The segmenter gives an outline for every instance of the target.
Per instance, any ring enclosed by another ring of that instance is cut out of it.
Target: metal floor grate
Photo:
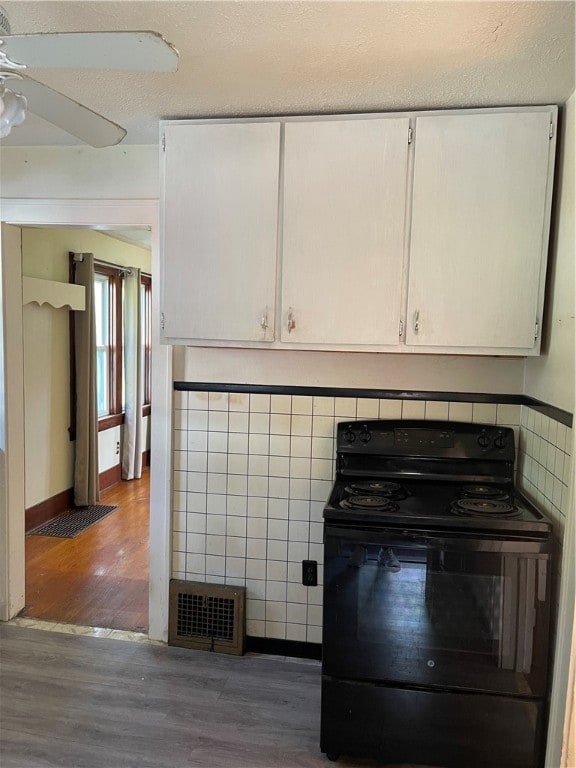
[[[36,535],[66,538],[74,538],[85,530],[101,520],[117,508],[116,506],[106,505],[93,505],[85,507],[77,508],[69,511],[43,524],[31,531],[26,535]]]
[[[238,587],[172,580],[170,586],[169,644],[242,655],[244,649],[245,623],[245,588]]]
[[[178,609],[177,630],[179,635],[194,635],[216,639],[232,640],[234,631],[234,600],[222,597],[211,597],[200,595],[179,593],[178,598]]]

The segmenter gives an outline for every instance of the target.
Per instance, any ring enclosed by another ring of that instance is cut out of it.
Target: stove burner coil
[[[352,494],[359,494],[363,495],[372,494],[394,500],[401,500],[406,498],[407,494],[404,488],[399,484],[394,482],[381,480],[368,480],[366,481],[359,481],[348,484],[345,489],[346,492]]]
[[[469,485],[462,487],[460,494],[462,498],[468,498],[489,499],[501,501],[507,501],[509,497],[509,494],[501,488],[487,485]]]
[[[342,508],[352,510],[374,512],[397,512],[399,507],[389,499],[383,496],[373,495],[353,495],[348,498],[341,501],[339,506]]]
[[[477,517],[494,517],[513,518],[521,516],[519,510],[512,505],[506,502],[494,499],[486,498],[463,498],[457,500],[451,504],[451,511],[457,515]]]

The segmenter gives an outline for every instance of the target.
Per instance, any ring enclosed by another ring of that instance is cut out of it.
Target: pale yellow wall
[[[30,507],[72,487],[74,444],[69,439],[68,427],[70,423],[69,314],[67,309],[55,309],[46,305],[27,304],[23,308],[24,352],[26,508]],[[68,251],[92,252],[97,259],[124,266],[137,266],[149,273],[151,268],[150,252],[146,249],[128,244],[99,232],[85,230],[52,228],[43,229],[25,228],[22,232],[22,263],[24,276],[68,282]],[[100,442],[100,462],[102,471],[118,463],[115,447],[119,435],[113,440],[103,432]]]
[[[63,228],[24,228],[22,232],[23,241],[22,262],[24,275],[32,277],[68,281],[68,252],[92,252],[96,259],[124,266],[139,267],[149,273],[151,269],[151,255],[149,250],[123,242],[102,232],[91,230]]]
[[[74,443],[69,440],[70,389],[68,309],[54,309],[46,305],[27,304],[23,309],[25,415],[25,458],[26,490],[25,503],[27,508],[71,487],[73,452]]]

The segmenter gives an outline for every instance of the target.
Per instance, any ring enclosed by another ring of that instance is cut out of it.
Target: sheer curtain
[[[74,476],[74,501],[77,506],[85,506],[95,504],[99,499],[98,432],[96,376],[96,349],[94,295],[94,254],[84,253],[75,255],[75,283],[85,287],[85,311],[75,311],[74,319],[75,371],[76,379],[75,396],[76,430]]]
[[[143,374],[141,311],[140,269],[130,268],[129,274],[125,277],[123,305],[124,335],[125,412],[122,459],[122,479],[127,480],[141,477],[142,471],[143,430],[142,416],[144,379]]]

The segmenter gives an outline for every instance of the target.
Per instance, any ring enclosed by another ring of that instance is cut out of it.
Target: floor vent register
[[[245,638],[245,588],[241,587],[209,584],[182,580],[171,580],[170,584],[168,645],[239,655],[244,654]]]

